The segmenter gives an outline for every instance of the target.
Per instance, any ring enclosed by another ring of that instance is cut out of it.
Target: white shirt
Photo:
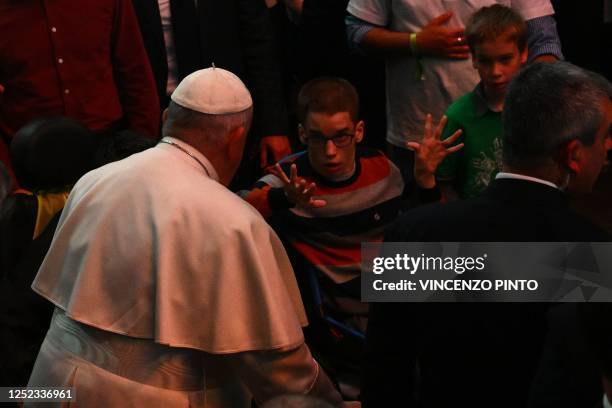
[[[517,179],[529,181],[542,184],[561,190],[557,185],[549,181],[538,178],[533,177],[514,173],[504,172],[499,172],[495,178],[498,179]]]
[[[436,124],[446,109],[454,100],[472,90],[479,81],[478,73],[472,66],[470,59],[462,60],[455,60],[431,57],[422,57],[424,81],[417,76],[417,63],[415,58],[398,56],[386,58],[387,141],[396,146],[404,147],[404,141],[419,141],[422,137],[426,114],[431,113]],[[434,18],[449,10],[455,12],[447,27],[464,27],[470,15],[481,7],[496,4],[509,6],[518,11],[526,20],[553,14],[554,10],[549,0],[450,0],[434,1],[412,0],[350,0],[347,8],[348,12],[356,17],[376,25],[382,26],[397,32],[418,32]]]

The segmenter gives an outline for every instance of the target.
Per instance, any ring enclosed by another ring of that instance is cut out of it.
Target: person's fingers
[[[445,145],[449,145],[455,142],[459,137],[462,133],[462,130],[460,129],[456,131],[450,136],[441,142]]]
[[[303,189],[304,180],[301,178],[296,176],[291,178],[291,184],[294,190],[297,194],[301,194],[301,193]]]
[[[299,178],[298,188],[298,192],[303,195],[307,187],[307,183],[305,179],[301,178],[300,180]]]
[[[433,119],[431,114],[427,114],[426,117],[424,129],[424,138],[422,139],[427,139],[432,137],[432,123]]]
[[[290,181],[287,176],[282,169],[280,163],[276,163],[274,167],[274,171],[276,176],[280,178],[282,182],[286,185],[290,183]]]
[[[407,148],[408,149],[413,151],[418,152],[420,145],[418,142],[406,142],[405,145]]]
[[[306,194],[310,194],[314,193],[315,187],[316,189],[316,184],[313,182],[312,182],[305,188],[303,193],[306,195]]]
[[[293,181],[297,179],[297,166],[294,162],[290,167],[290,180],[292,180]]]
[[[448,120],[446,115],[443,115],[439,122],[433,135],[434,139],[440,139],[442,133],[447,123],[447,119]]]
[[[453,14],[453,12],[452,11],[448,11],[431,20],[427,25],[428,26],[437,26],[441,25],[445,23],[452,18]]]
[[[446,57],[452,59],[467,59],[471,56],[470,55],[469,53],[449,53],[451,54],[447,54]]]
[[[469,46],[462,44],[458,44],[456,40],[454,38],[453,41],[446,49],[446,52],[450,54],[469,54],[470,50],[469,51]]]
[[[453,153],[459,150],[460,150],[464,147],[464,143],[460,143],[456,145],[446,149],[447,153]]]
[[[460,39],[461,41],[465,41],[464,30],[464,28],[449,28],[447,32],[448,36],[454,39]]]
[[[327,203],[326,201],[321,199],[317,199],[311,198],[309,203],[312,207],[316,208],[320,208],[326,205],[327,205]]]

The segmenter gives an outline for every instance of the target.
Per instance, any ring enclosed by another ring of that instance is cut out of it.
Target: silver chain
[[[194,155],[184,148],[178,144],[168,140],[160,140],[160,143],[165,143],[175,147],[188,155],[192,158],[200,165],[210,179],[211,176],[208,170],[204,164]]]

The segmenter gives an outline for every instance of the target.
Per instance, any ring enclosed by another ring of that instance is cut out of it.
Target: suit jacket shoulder
[[[387,232],[386,241],[392,241],[539,241],[610,241],[610,236],[575,213],[569,208],[564,194],[560,191],[544,185],[520,180],[496,180],[485,192],[482,196],[474,199],[442,204],[437,204],[421,207],[405,213]]]

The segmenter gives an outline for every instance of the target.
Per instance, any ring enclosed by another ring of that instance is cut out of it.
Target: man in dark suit
[[[612,85],[602,77],[567,63],[539,63],[528,67],[515,77],[506,96],[504,115],[504,169],[480,198],[419,208],[405,214],[387,233],[386,241],[431,241],[610,241],[609,236],[568,209],[566,193],[585,193],[591,189],[606,160],[606,153],[612,146]],[[373,303],[370,307],[363,398],[364,406],[477,407],[525,407],[530,383],[541,351],[545,324],[545,305],[513,303],[493,304],[409,304]]]
[[[168,96],[185,76],[199,69],[214,65],[229,70],[243,79],[253,96],[255,109],[253,126],[258,136],[251,136],[245,151],[245,161],[255,162],[254,153],[260,148],[259,162],[262,167],[274,163],[291,152],[287,136],[288,128],[286,111],[283,100],[281,81],[274,40],[267,9],[263,0],[132,0],[140,25],[141,32],[154,74],[163,110],[168,105]],[[258,137],[260,146],[255,142]]]

